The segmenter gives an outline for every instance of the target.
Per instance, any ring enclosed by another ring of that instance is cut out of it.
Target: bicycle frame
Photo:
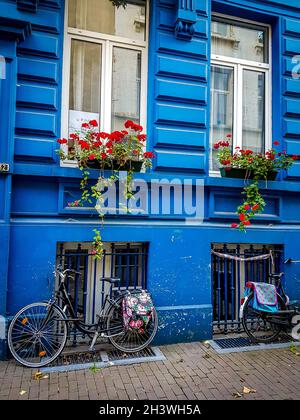
[[[287,309],[281,310],[277,310],[279,311],[273,313],[269,313],[253,309],[253,312],[261,315],[263,313],[265,321],[266,321],[272,324],[277,325],[283,328],[288,328],[293,325],[292,320],[295,315],[300,315],[300,311],[295,307],[291,306],[292,309],[288,309],[289,305],[289,298],[285,292],[280,278],[275,281],[275,285],[277,290],[278,299],[282,301],[283,304]],[[251,297],[249,294],[242,305],[240,309],[240,318],[243,318],[243,312],[247,302]]]
[[[95,335],[96,331],[99,335],[106,336],[103,334],[108,333],[108,331],[106,327],[105,322],[107,318],[108,312],[112,305],[119,308],[119,306],[116,301],[117,300],[111,299],[107,294],[105,297],[103,307],[100,312],[97,316],[98,320],[96,323],[89,324],[85,323],[79,318],[76,316],[74,308],[67,290],[65,284],[64,280],[62,280],[59,286],[58,290],[55,294],[55,299],[50,303],[50,307],[55,305],[59,306],[58,302],[61,300],[63,304],[61,309],[66,316],[67,310],[71,317],[65,317],[64,322],[72,322],[78,330],[84,334],[88,335],[90,338]],[[111,327],[109,332],[112,332],[119,327]],[[125,295],[127,293],[121,293],[119,296]]]

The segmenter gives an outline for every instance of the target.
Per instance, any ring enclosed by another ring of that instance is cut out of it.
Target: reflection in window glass
[[[100,84],[101,68],[101,45],[99,44],[76,40],[72,40],[71,51],[70,85],[69,96],[69,132],[79,128],[82,122],[92,119],[96,119],[99,120],[100,108],[100,94],[101,88]]]
[[[140,103],[141,81],[141,52],[124,48],[114,47],[113,52],[113,64],[112,87],[112,119],[111,126],[112,130],[118,130],[123,129],[123,125],[126,120],[130,119],[137,123],[140,121]]]
[[[210,169],[214,171],[218,171],[219,164],[217,160],[217,151],[213,150],[213,145],[219,140],[225,138],[227,134],[232,134],[233,128],[233,92],[234,72],[233,68],[213,65],[211,69],[211,146],[212,152],[210,155],[211,162],[210,163]]]
[[[264,128],[265,122],[265,77],[264,73],[258,72],[256,71],[244,70],[243,75],[243,95],[244,99],[243,108],[243,140],[242,145],[244,149],[251,149],[256,153],[260,153],[264,151],[265,136],[265,132]]]
[[[112,5],[111,1],[107,0],[69,0],[68,21],[68,26],[70,27],[119,36],[142,41],[145,40],[145,2],[140,1],[128,3],[125,9],[122,7],[117,8]]]
[[[214,21],[212,24],[212,52],[213,54],[248,60],[258,62],[268,62],[267,45],[267,31],[265,28],[261,28],[241,26],[232,22],[228,22]]]

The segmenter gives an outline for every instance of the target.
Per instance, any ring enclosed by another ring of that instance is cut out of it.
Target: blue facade
[[[285,140],[283,146],[289,154],[300,154],[300,79],[292,78],[293,56],[300,54],[300,2],[284,0],[217,0],[195,0],[193,10],[180,9],[176,0],[150,0],[150,21],[147,116],[148,149],[154,151],[156,156],[152,173],[141,174],[146,181],[154,178],[203,179],[205,187],[205,212],[204,223],[195,226],[186,224],[184,218],[131,216],[107,219],[102,240],[109,242],[149,242],[148,283],[159,311],[161,327],[157,341],[164,343],[209,339],[212,334],[212,316],[211,244],[221,242],[283,245],[286,258],[300,259],[300,162],[296,163],[279,181],[261,185],[268,205],[264,214],[258,217],[256,225],[245,235],[228,227],[235,214],[243,184],[242,180],[209,177],[210,55],[210,24],[212,11],[265,23],[272,25],[272,137]],[[70,190],[76,193],[81,175],[78,169],[61,167],[55,151],[60,134],[62,83],[64,10],[64,0],[1,0],[0,54],[6,59],[6,78],[0,80],[0,94],[2,122],[0,129],[0,162],[10,163],[10,172],[0,174],[0,235],[1,239],[0,270],[0,357],[4,355],[5,343],[2,324],[22,306],[36,300],[47,299],[52,294],[54,285],[53,272],[58,242],[91,242],[91,230],[99,224],[96,214],[82,209],[69,209],[66,204]],[[300,299],[300,266],[287,265],[285,279],[288,292],[293,299]]]

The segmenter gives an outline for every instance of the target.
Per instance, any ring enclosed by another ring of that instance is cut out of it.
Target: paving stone
[[[229,354],[218,354],[212,349],[208,349],[203,343],[190,343],[160,347],[168,360],[125,366],[114,366],[102,369],[96,373],[86,370],[70,372],[50,373],[48,379],[38,381],[34,379],[35,370],[21,367],[11,360],[0,363],[0,400],[35,399],[58,399],[62,400],[67,399],[74,400],[83,399],[112,400],[178,400],[233,399],[236,392],[242,393],[244,386],[256,389],[256,393],[246,394],[240,399],[249,400],[261,399],[284,400],[296,400],[300,398],[300,358],[287,349],[279,349]],[[20,396],[20,390],[25,390],[26,394]]]

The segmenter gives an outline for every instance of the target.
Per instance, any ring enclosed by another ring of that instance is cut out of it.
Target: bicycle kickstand
[[[90,345],[89,349],[91,352],[94,348],[94,347],[99,335],[98,331],[95,331],[92,341]]]

